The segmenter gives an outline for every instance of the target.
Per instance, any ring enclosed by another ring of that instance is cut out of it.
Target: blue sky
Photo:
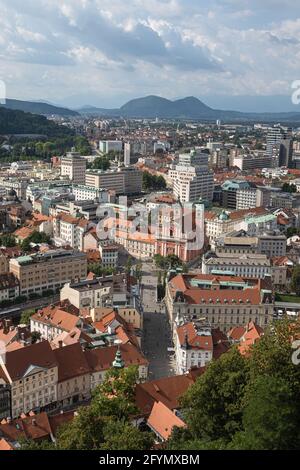
[[[293,0],[168,0],[0,0],[0,78],[6,82],[8,96],[21,99],[44,99],[52,102],[72,105],[95,104],[101,106],[118,106],[130,98],[151,94],[161,95],[171,99],[191,95],[203,98],[239,95],[291,95],[291,82],[300,78],[300,6]]]

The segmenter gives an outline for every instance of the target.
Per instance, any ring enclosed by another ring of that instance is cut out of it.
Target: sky
[[[283,106],[282,95],[286,95],[285,102],[291,109],[292,82],[300,79],[300,6],[297,0],[68,0],[0,0],[0,80],[5,81],[8,97],[17,99],[42,100],[74,107],[88,104],[103,107],[118,107],[132,98],[153,94],[172,99],[193,95],[215,105],[223,100],[224,106],[231,108],[237,109],[242,102],[251,105],[250,97],[270,96],[279,97],[277,106]]]

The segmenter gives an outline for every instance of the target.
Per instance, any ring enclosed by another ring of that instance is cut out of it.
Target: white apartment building
[[[242,210],[229,213],[229,212],[224,211],[219,215],[210,216],[205,219],[206,234],[212,243],[223,234],[229,233],[235,231],[243,230],[248,233],[249,236],[254,236],[266,230],[275,230],[277,227],[277,217],[273,214],[263,210],[262,208],[257,208],[252,211],[246,212],[246,210]]]
[[[62,157],[61,162],[61,176],[68,177],[70,181],[74,182],[76,184],[85,184],[85,179],[86,167],[87,163],[85,159],[81,157],[78,152],[73,151],[66,154],[68,155]]]
[[[255,152],[257,153],[240,155],[233,158],[232,166],[236,167],[244,171],[253,169],[262,169],[271,166],[272,162],[272,156],[267,155],[263,152]]]
[[[202,264],[202,274],[222,274],[231,276],[252,277],[257,279],[261,278],[262,279],[266,276],[271,276],[272,272],[270,259],[266,255],[254,254],[243,254],[238,257],[231,257],[233,258],[215,256],[215,255],[203,257]]]
[[[215,142],[210,140],[207,144],[206,148],[211,152],[212,152],[223,149],[224,147],[224,143],[222,141],[218,142]]]
[[[49,343],[45,341],[0,355],[0,367],[6,377],[10,387],[11,393],[11,418],[18,418],[22,413],[27,413],[30,411],[39,411],[48,407],[55,403],[57,399],[58,366],[53,352]]]
[[[262,191],[256,188],[250,188],[248,189],[241,189],[237,190],[236,195],[236,209],[238,210],[242,210],[252,208],[261,207],[263,204],[263,196]]]
[[[125,167],[129,167],[131,162],[131,143],[127,142],[129,143],[125,143],[124,148],[124,163]]]
[[[79,282],[72,282],[65,285],[60,292],[60,300],[62,301],[68,299],[71,303],[73,305],[79,309],[87,307],[92,308],[105,307],[108,300],[110,300],[116,284],[125,286],[125,280],[124,275],[115,275],[113,276],[106,276],[93,279],[89,279]]]
[[[84,218],[76,218],[66,214],[62,213],[53,218],[53,226],[54,238],[58,246],[63,246],[68,245],[75,249],[78,249],[79,251],[83,251],[84,245],[84,235],[92,225]]]
[[[121,141],[116,140],[116,141],[111,140],[107,140],[105,141],[100,141],[99,144],[99,149],[102,154],[106,154],[113,151],[118,152],[122,152],[123,146],[123,142]]]
[[[134,168],[119,168],[116,170],[109,170],[105,171],[99,170],[90,170],[86,172],[86,185],[98,189],[102,188],[115,191],[117,195],[122,194],[138,194],[142,192],[142,172]]]
[[[206,218],[205,220],[206,234],[210,241],[211,242],[217,239],[220,235],[231,232],[235,230],[239,230],[243,219],[242,216],[235,219],[231,218],[230,214],[224,210],[219,216],[215,215],[214,217]]]
[[[105,245],[101,244],[99,246],[100,255],[101,259],[101,263],[104,267],[109,268],[115,268],[118,266],[119,254],[119,247],[113,244],[109,244]]]
[[[109,201],[109,195],[108,190],[103,189],[99,188],[91,187],[84,185],[73,185],[72,188],[72,193],[73,193],[75,197],[75,201],[87,201],[96,200],[100,202],[98,203],[108,203]]]
[[[180,376],[187,373],[194,367],[205,367],[213,358],[213,341],[211,329],[208,325],[198,323],[190,322],[177,327],[174,336],[177,372]]]
[[[0,177],[0,182],[1,186],[5,189],[7,193],[13,189],[16,193],[18,198],[21,199],[25,200],[26,198],[26,191],[28,186],[29,180],[28,178],[21,177],[15,178],[17,177],[9,177],[4,176]]]
[[[179,157],[179,164],[169,170],[169,175],[173,182],[173,190],[175,197],[183,203],[197,201],[201,199],[209,201],[212,201],[214,185],[213,173],[208,169],[208,154],[197,152],[195,150],[188,154],[181,154]]]
[[[38,312],[31,316],[30,321],[30,331],[40,333],[42,339],[46,340],[50,342],[60,335],[64,332],[69,332],[73,330],[77,327],[80,327],[83,321],[78,317],[67,312],[63,311],[53,305],[47,308]]]

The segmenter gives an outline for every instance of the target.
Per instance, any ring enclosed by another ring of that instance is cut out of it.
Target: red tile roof
[[[199,304],[229,304],[233,303],[238,304],[246,304],[259,305],[261,302],[261,291],[262,285],[261,280],[257,280],[256,285],[248,287],[242,290],[226,289],[207,289],[199,287],[194,287],[190,285],[189,280],[194,279],[199,279],[211,281],[215,280],[214,284],[217,286],[220,281],[244,282],[243,278],[227,276],[201,275],[184,275],[180,274],[173,278],[169,283],[169,288],[174,299],[177,291],[181,291],[184,295],[185,301],[190,304],[194,305]]]
[[[39,440],[49,438],[51,434],[51,429],[47,414],[44,412],[39,414],[31,416],[27,416],[16,419],[10,422],[11,423],[6,422],[6,424],[0,424],[0,432],[7,438],[13,441],[17,441],[25,437],[25,438],[35,440]]]
[[[24,240],[30,236],[31,234],[35,232],[35,230],[31,228],[27,227],[22,227],[14,232],[14,234],[18,239],[23,241]]]
[[[249,349],[250,347],[260,340],[260,338],[264,335],[264,331],[260,326],[255,324],[254,322],[251,322],[247,325],[245,334],[244,334],[241,342],[239,348],[240,353],[244,355],[249,353]]]
[[[62,382],[69,379],[91,373],[90,372],[90,367],[88,363],[85,355],[80,344],[76,343],[71,345],[56,349],[53,350],[56,361],[58,365],[58,382]]]
[[[108,347],[90,350],[85,351],[86,358],[92,372],[106,371],[106,370],[110,369],[115,359],[118,348],[117,346]],[[148,365],[148,361],[143,355],[136,347],[129,343],[125,344],[121,344],[120,347],[122,358],[125,364],[125,367],[133,366]]]
[[[187,426],[180,418],[176,416],[174,412],[172,411],[161,402],[155,402],[152,409],[151,413],[147,421],[150,428],[156,433],[164,440],[168,440],[172,433],[174,427],[179,427],[179,428]]]
[[[56,359],[50,345],[47,341],[42,341],[42,342],[34,344],[18,350],[6,353],[6,368],[12,380],[14,381],[22,378],[27,370],[30,366],[34,366],[49,369],[54,368],[57,364]]]
[[[79,321],[78,316],[74,315],[63,310],[56,306],[53,306],[52,309],[48,307],[44,309],[39,310],[37,313],[33,314],[31,318],[36,321],[45,324],[54,326],[59,328],[65,331],[70,331],[74,329],[77,325]]]
[[[160,401],[171,410],[180,408],[179,400],[194,382],[193,376],[187,375],[180,375],[178,376],[167,377],[160,379],[146,382],[141,384],[137,384],[136,389],[136,403],[142,415],[149,415],[155,402],[159,402]]]
[[[186,338],[188,339],[188,343],[191,348],[195,349],[211,351],[213,350],[213,343],[212,336],[202,336],[198,335],[197,330],[194,323],[190,322],[183,325],[177,328],[177,333],[180,345],[182,346],[186,343]]]
[[[0,440],[0,451],[5,451],[14,450],[14,449],[10,443],[8,442],[3,438],[1,439]]]

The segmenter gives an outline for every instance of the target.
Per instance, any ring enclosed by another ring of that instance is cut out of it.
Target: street
[[[150,363],[149,374],[149,379],[156,379],[167,376],[175,375],[176,366],[172,352],[168,352],[168,348],[173,347],[170,327],[165,310],[165,306],[161,303],[157,303],[156,298],[156,293],[157,277],[152,263],[143,263],[143,276],[142,281],[143,287],[142,292],[142,296],[144,308],[144,325],[143,348],[144,353]]]

